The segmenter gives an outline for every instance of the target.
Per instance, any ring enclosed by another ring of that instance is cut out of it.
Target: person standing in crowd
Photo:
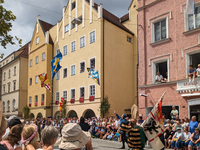
[[[139,119],[141,125],[144,121],[142,115],[143,114],[139,114]]]
[[[62,137],[62,130],[64,122],[63,118],[60,118],[59,124],[60,123],[59,125],[60,129],[60,133]]]
[[[119,117],[119,116],[116,112],[115,110],[114,113],[119,120],[120,118],[120,128],[122,124],[128,125],[129,121],[128,123],[128,120],[126,120],[126,116],[127,118],[126,114],[122,114],[122,117]],[[121,136],[122,140],[122,145],[121,149],[125,149],[125,142],[127,142],[126,137],[126,132],[124,131],[120,131]]]
[[[88,123],[85,123],[85,118],[81,117],[80,120],[80,124],[79,124],[82,130],[87,132],[88,130],[89,132],[90,127]]]
[[[198,122],[196,120],[196,116],[192,116],[192,118],[189,124],[189,131],[192,133],[190,134],[194,133],[195,130],[198,126]]]
[[[195,147],[196,145],[196,149],[199,150],[200,142],[200,135],[199,128],[196,128],[194,133],[192,133],[189,144],[188,145],[188,150],[192,150],[194,145]]]
[[[172,106],[171,117],[172,120],[175,120],[176,119],[176,115],[178,115],[178,110],[174,107],[176,106]]]
[[[39,140],[40,142],[41,140],[41,125],[40,118],[37,118],[36,124],[38,128]]]

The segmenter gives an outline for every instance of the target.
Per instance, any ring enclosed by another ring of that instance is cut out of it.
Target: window
[[[5,91],[6,85],[3,85],[3,93],[7,92]]]
[[[64,68],[63,71],[63,78],[66,78],[67,76],[67,68]]]
[[[36,63],[37,65],[39,61],[39,57],[37,55],[36,59]]]
[[[167,37],[167,32],[166,19],[163,20],[158,22],[157,22],[153,24],[154,28],[154,32],[153,35],[154,33],[154,38],[153,42],[155,42],[159,41],[163,39],[166,39]]]
[[[11,76],[11,70],[9,68],[8,78],[12,77]]]
[[[132,38],[128,36],[127,37],[127,41],[131,43],[132,43]]]
[[[13,81],[13,89],[15,92],[16,88],[16,81]]]
[[[71,99],[75,99],[75,89],[71,89]]]
[[[6,60],[6,64],[10,63],[9,62],[9,60]]]
[[[95,42],[95,37],[96,39],[95,35],[95,31],[92,31],[90,34],[90,44]]]
[[[76,3],[74,1],[71,5],[71,10],[72,10],[76,7]]]
[[[59,80],[60,78],[60,69],[56,74],[56,80]]]
[[[32,78],[30,78],[29,81],[29,85],[32,85]]]
[[[160,76],[162,76],[164,80],[161,82],[165,82],[169,81],[168,72],[169,72],[168,69],[168,60],[159,60],[161,61],[157,61],[153,63],[153,83],[162,83],[159,81],[155,81],[159,78],[158,76],[162,77]]]
[[[84,98],[85,93],[85,89],[86,88],[82,87],[80,89],[80,97],[83,97]]]
[[[85,71],[85,62],[81,62],[80,65],[80,73],[86,72]]]
[[[73,23],[71,23],[71,29],[75,28],[75,24]]]
[[[95,96],[95,85],[90,85],[89,89],[91,90],[89,91],[90,93],[89,92],[90,96]]]
[[[44,102],[45,95],[43,93],[41,96],[41,102]]]
[[[5,113],[5,102],[3,102],[3,113]]]
[[[71,76],[75,75],[76,73],[76,67],[77,66],[73,65],[71,67]]]
[[[45,59],[45,53],[46,52],[42,53],[42,61],[46,60]]]
[[[10,92],[10,83],[8,83],[8,92]]]
[[[198,53],[192,53],[191,55],[191,52],[188,56],[187,58],[186,56],[188,64],[187,65],[187,73],[188,71],[188,66],[191,65],[194,67],[192,68],[198,68],[198,64],[200,64],[200,52],[196,52]],[[189,61],[188,59],[189,57]],[[188,78],[188,75],[187,76]]]
[[[5,64],[5,62],[3,62],[3,67]]]
[[[79,17],[78,18],[82,23],[82,16],[81,16]]]
[[[8,110],[7,112],[10,112],[10,101],[8,99],[7,104],[7,109],[8,107],[7,111]]]
[[[4,82],[6,79],[6,72],[4,72]]]
[[[17,109],[16,108],[16,101],[17,100],[13,99],[13,110]]]
[[[35,99],[35,103],[39,102],[38,101],[38,96],[36,94]]]
[[[36,45],[39,44],[39,37],[37,37],[36,40]]]
[[[56,51],[56,55],[60,53],[60,49],[57,49]]]
[[[16,75],[16,65],[14,68],[14,75]]]
[[[68,49],[67,45],[63,47],[63,54],[64,56],[67,55],[67,51]]]
[[[71,52],[77,51],[76,50],[76,41],[73,41],[71,44]]]
[[[12,56],[11,59],[12,60],[15,58]]]
[[[85,47],[85,36],[84,36],[80,38],[80,48]]]
[[[195,14],[188,14],[187,19],[187,30],[192,30],[192,29],[200,27],[200,6],[196,6],[198,7],[195,7]]]
[[[90,68],[95,69],[95,58],[91,58],[93,59],[90,59]]]
[[[65,32],[68,32],[69,30],[69,24],[65,26]]]
[[[38,81],[38,76],[35,76],[35,82],[37,85]]]
[[[32,102],[32,97],[29,97],[29,104],[33,103]]]
[[[32,58],[30,61],[30,67],[32,67]]]
[[[67,101],[67,91],[65,91],[67,90],[63,91],[63,99]]]
[[[59,101],[59,94],[61,93],[57,92],[56,93],[56,97],[55,101]]]

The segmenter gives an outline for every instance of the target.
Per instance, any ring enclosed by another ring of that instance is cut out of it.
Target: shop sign
[[[196,80],[193,82],[187,82],[189,81],[183,82],[178,82],[177,85],[177,91],[178,93],[181,92],[179,93],[183,92],[181,93],[187,92],[200,91],[200,80]]]

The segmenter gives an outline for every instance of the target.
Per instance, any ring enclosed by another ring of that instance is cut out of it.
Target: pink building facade
[[[193,65],[196,69],[200,63],[200,0],[195,0],[195,14],[187,15],[185,14],[186,6],[186,0],[138,0],[138,63],[139,61],[138,70],[138,97],[139,113],[146,117],[153,107],[164,92],[166,92],[163,102],[163,112],[170,120],[170,113],[172,109],[172,105],[175,105],[179,112],[180,118],[190,117],[196,115],[200,122],[200,78],[196,78],[193,83],[189,83],[188,76],[188,66]],[[159,70],[162,76],[167,78],[167,83],[159,83],[155,81],[156,74]]]

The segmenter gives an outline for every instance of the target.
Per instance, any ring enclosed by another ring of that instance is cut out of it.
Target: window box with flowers
[[[71,99],[70,102],[71,103],[75,103],[75,99]]]

